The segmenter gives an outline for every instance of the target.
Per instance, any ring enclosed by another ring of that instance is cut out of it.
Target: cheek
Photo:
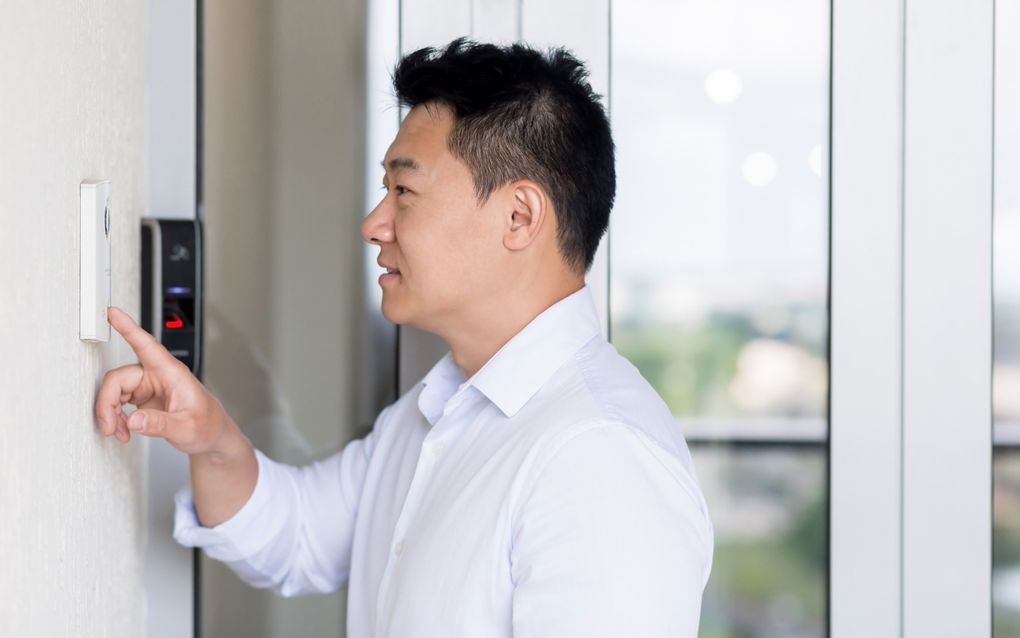
[[[430,296],[447,299],[483,286],[490,287],[500,262],[498,258],[502,243],[501,227],[493,212],[485,209],[468,209],[438,206],[426,212],[424,207],[396,220],[398,242],[409,273],[408,283],[418,288],[425,289]]]
[[[399,225],[397,236],[404,267],[408,275],[408,283],[419,288],[426,288],[429,295],[439,292],[436,288],[455,278],[461,268],[459,264],[460,253],[463,249],[458,240],[457,227],[436,216],[427,217],[423,214],[406,215]]]
[[[505,267],[505,260],[506,250],[503,244],[504,225],[502,212],[491,205],[473,212],[472,227],[468,236],[468,242],[464,248],[465,258],[471,261],[474,267],[474,272],[490,281],[495,274],[501,272]]]
[[[455,244],[451,251],[451,258],[461,270],[462,277],[467,280],[488,279],[490,273],[500,262],[501,231],[499,227],[493,223],[492,214],[489,210],[470,210],[462,219],[456,229],[448,229]]]

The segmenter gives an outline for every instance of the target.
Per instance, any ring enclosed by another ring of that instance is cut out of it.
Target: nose
[[[363,221],[361,228],[361,233],[364,240],[369,243],[378,244],[390,243],[394,241],[395,235],[391,206],[389,202],[390,198],[388,193],[368,215]]]

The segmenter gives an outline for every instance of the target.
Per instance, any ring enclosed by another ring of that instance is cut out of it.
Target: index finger
[[[165,365],[176,360],[154,337],[144,330],[124,311],[114,306],[110,306],[107,313],[110,323],[131,347],[143,365],[154,366]]]

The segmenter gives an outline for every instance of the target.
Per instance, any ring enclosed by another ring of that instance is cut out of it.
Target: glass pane
[[[993,526],[993,602],[994,637],[999,638],[1011,638],[1020,636],[1020,450],[1010,448],[997,451],[994,457]]]
[[[825,636],[826,609],[827,529],[826,459],[823,446],[787,447],[733,447],[700,445],[691,448],[712,514],[716,536],[716,552],[712,576],[705,593],[700,634],[703,638]]]
[[[355,437],[364,435],[378,411],[383,385],[374,385],[373,367],[358,361],[359,349],[372,338],[370,303],[363,302],[360,227],[364,178],[356,123],[362,116],[364,70],[348,61],[363,58],[362,26],[341,3],[203,3],[203,170],[207,271],[205,382],[257,448],[278,461],[299,465],[327,456]],[[223,564],[202,555],[199,570],[199,634],[209,637],[286,638],[344,636],[346,592],[287,598],[245,584]],[[372,353],[378,361],[395,361],[395,352],[381,349]]]
[[[993,527],[993,606],[994,634],[997,638],[1020,637],[1020,448],[1014,447],[1020,444],[1020,251],[1020,185],[1014,177],[1020,173],[1020,120],[1015,115],[1020,110],[1020,41],[1015,37],[1016,25],[1020,23],[1020,0],[997,0],[996,5],[995,75],[995,128],[994,273],[994,341],[993,408],[997,441],[1002,444],[994,456]]]
[[[662,395],[688,437],[717,529],[715,567],[704,598],[702,637],[825,636],[827,621],[827,497],[828,183],[829,3],[822,0],[769,1],[745,0],[637,0],[613,5],[610,108],[618,150],[619,194],[610,225],[611,339]]]
[[[769,431],[822,432],[827,398],[827,328],[828,218],[827,200],[828,78],[828,1],[808,0],[778,2],[697,0],[671,1],[639,0],[613,6],[611,110],[618,147],[619,195],[613,214],[611,244],[611,321],[614,344],[640,368],[678,417],[694,419],[689,429],[725,434],[735,420],[753,419]]]
[[[1015,177],[1020,174],[1020,120],[1015,114],[1020,110],[1020,39],[1006,37],[1011,25],[1015,37],[1016,25],[1020,23],[1020,0],[999,0],[996,5],[995,110],[994,169],[995,173],[994,204],[994,318],[995,322],[994,377],[994,415],[997,427],[1016,442],[1020,441],[1013,433],[1020,422],[1020,253],[1017,249],[1020,244],[1020,183]]]

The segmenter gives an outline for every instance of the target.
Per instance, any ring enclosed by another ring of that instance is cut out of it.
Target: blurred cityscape
[[[716,530],[715,564],[703,605],[701,636],[708,638],[779,637],[785,638],[818,637],[826,634],[827,529],[826,446],[824,420],[826,408],[825,311],[823,306],[793,305],[756,311],[728,308],[708,313],[700,322],[683,324],[649,321],[656,314],[640,301],[632,306],[633,314],[613,315],[612,338],[617,348],[634,363],[667,402],[691,441],[692,452]],[[764,424],[768,433],[756,438],[748,436],[756,424]],[[804,440],[803,445],[773,444],[773,440]],[[730,439],[741,423],[740,443]]]
[[[637,0],[614,6],[610,107],[618,150],[619,190],[612,221],[610,256],[611,339],[661,394],[687,435],[716,527],[715,567],[704,600],[701,635],[706,638],[803,638],[827,634],[828,260],[829,3],[818,0]],[[996,74],[993,413],[995,422],[993,554],[994,635],[998,638],[1020,637],[1020,179],[1020,118],[1002,116],[1020,110],[1020,40],[1001,30],[1020,21],[1020,0],[997,2]]]
[[[728,0],[638,0],[614,6],[610,107],[618,151],[619,186],[610,239],[610,332],[614,346],[637,366],[668,404],[688,439],[717,533],[714,566],[703,604],[701,635],[706,638],[819,638],[827,632],[827,578],[828,222],[828,99],[829,3],[818,0],[768,1]]]

